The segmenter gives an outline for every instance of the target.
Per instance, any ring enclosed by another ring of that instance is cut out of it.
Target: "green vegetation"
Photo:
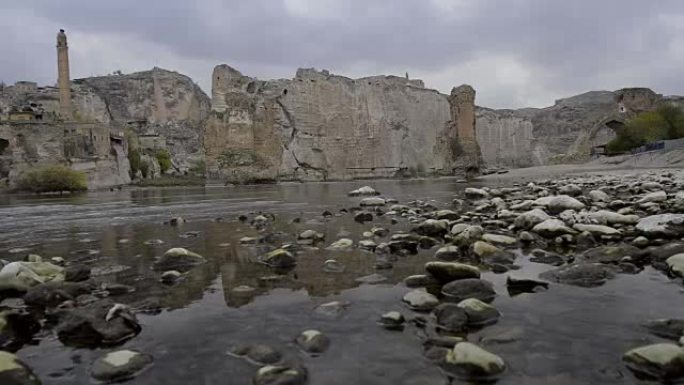
[[[654,141],[676,139],[684,137],[684,109],[670,104],[664,104],[653,111],[643,113],[628,121],[625,127],[618,132],[616,137],[607,144],[607,150],[608,154],[617,154],[629,151],[633,149]]]
[[[127,142],[128,152],[128,158],[130,166],[130,175],[131,179],[135,179],[138,171],[142,169],[141,153],[140,153],[138,140],[136,135],[130,128],[125,130],[125,137]]]
[[[189,170],[192,175],[200,176],[204,176],[206,172],[206,164],[203,158],[193,164],[191,168]]]
[[[163,175],[165,173],[172,167],[171,157],[168,151],[168,150],[162,149],[164,150],[157,150],[155,156],[160,166],[160,169]]]
[[[87,181],[85,173],[73,170],[67,166],[59,165],[54,165],[33,169],[26,172],[18,182],[16,190],[36,193],[57,192],[75,192],[87,190]]]

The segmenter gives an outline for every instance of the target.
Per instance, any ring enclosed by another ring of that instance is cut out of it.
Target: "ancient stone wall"
[[[449,100],[437,91],[424,88],[422,82],[393,76],[380,76],[352,79],[310,69],[299,69],[294,79],[263,81],[247,77],[227,65],[220,65],[214,69],[212,91],[212,112],[205,130],[205,146],[209,176],[214,179],[238,182],[266,180],[336,180],[360,177],[381,177],[402,175],[431,174],[452,175],[457,164],[454,143],[458,141],[460,124],[470,125],[470,131],[463,129],[464,134],[472,137],[472,98],[465,101],[471,105],[470,118],[466,105],[459,105],[462,110],[452,117]],[[449,123],[455,117],[454,124]]]
[[[0,180],[12,187],[29,169],[56,164],[68,165],[74,169],[86,172],[88,179],[88,188],[96,189],[130,183],[128,159],[126,159],[123,144],[111,144],[108,125],[89,123],[47,123],[23,122],[21,123],[8,123],[0,125],[0,143],[7,143],[0,155]]]
[[[77,110],[84,116],[92,117],[99,121],[108,121],[115,127],[126,128],[138,135],[159,136],[166,139],[166,147],[171,154],[175,172],[184,173],[204,159],[203,138],[204,128],[210,107],[210,101],[206,94],[188,77],[176,72],[155,68],[151,70],[125,75],[114,75],[73,80],[74,87],[84,93],[93,95],[93,103],[77,103]]]

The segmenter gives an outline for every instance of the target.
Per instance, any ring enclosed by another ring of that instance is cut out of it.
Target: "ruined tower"
[[[57,35],[57,47],[58,69],[58,85],[59,91],[60,113],[61,118],[65,120],[71,120],[73,117],[72,113],[71,96],[68,53],[67,38],[64,30],[62,28]]]
[[[453,148],[454,154],[457,159],[457,168],[465,172],[466,176],[478,173],[482,163],[481,156],[481,151],[475,135],[475,91],[470,85],[462,85],[453,88],[448,99],[450,105],[451,119],[450,123],[452,134],[456,136],[458,145]]]

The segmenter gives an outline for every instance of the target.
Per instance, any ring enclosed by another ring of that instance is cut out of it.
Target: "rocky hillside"
[[[516,110],[494,110],[478,106],[477,112],[476,135],[482,151],[483,160],[488,167],[524,167],[557,163],[568,163],[588,161],[591,147],[607,143],[628,118],[638,113],[654,109],[663,100],[662,96],[647,88],[626,88],[614,92],[606,91],[593,91],[557,101],[553,106],[544,108],[528,108]]]
[[[389,177],[401,175],[442,174],[453,175],[455,169],[466,169],[462,163],[472,158],[477,168],[478,146],[459,146],[459,137],[474,138],[474,91],[469,87],[460,87],[452,98],[424,87],[422,81],[390,76],[380,76],[352,79],[310,69],[299,69],[294,79],[262,81],[245,76],[226,64],[215,67],[213,76],[212,113],[206,128],[205,144],[208,174],[214,179],[231,181],[330,180],[370,177]],[[461,102],[470,104],[470,108],[453,106]],[[475,157],[468,157],[470,151]]]
[[[187,76],[158,68],[150,70],[126,75],[114,75],[73,80],[74,85],[80,92],[93,95],[93,103],[79,106],[79,112],[83,116],[105,122],[111,122],[113,126],[127,128],[135,132],[138,136],[150,140],[141,140],[141,144],[152,143],[156,146],[166,147],[172,155],[174,167],[178,172],[185,172],[196,163],[201,162],[204,155],[203,144],[203,128],[209,113],[210,101],[207,95]]]

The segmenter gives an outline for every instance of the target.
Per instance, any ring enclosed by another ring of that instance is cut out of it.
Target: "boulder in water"
[[[41,381],[37,378],[29,367],[13,354],[4,351],[0,351],[0,384],[15,385],[40,385]]]
[[[96,360],[92,366],[91,373],[96,380],[108,382],[118,382],[127,380],[132,378],[138,373],[152,363],[153,359],[151,355],[129,350],[120,350],[108,353],[104,356]]]
[[[172,248],[166,251],[154,264],[154,269],[160,271],[173,270],[186,271],[198,265],[206,262],[205,258],[198,254],[190,251],[184,248]]]

